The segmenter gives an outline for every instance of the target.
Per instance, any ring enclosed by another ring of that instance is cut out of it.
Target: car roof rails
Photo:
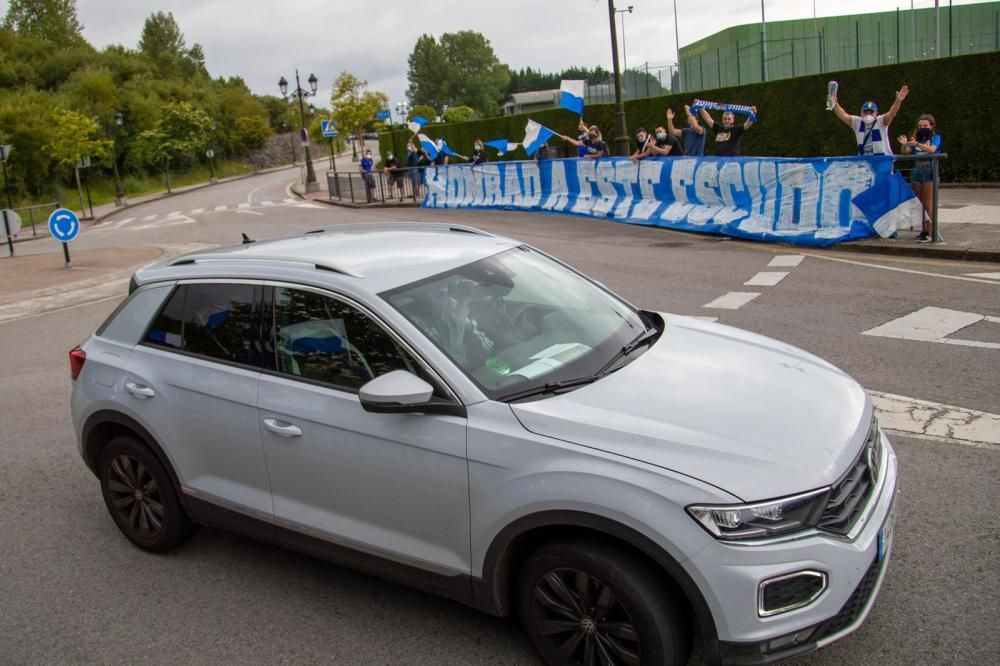
[[[374,231],[390,230],[407,231],[443,231],[474,234],[493,238],[493,234],[471,226],[445,223],[407,221],[403,222],[381,222],[340,224],[314,228],[304,231],[302,235],[367,230]]]

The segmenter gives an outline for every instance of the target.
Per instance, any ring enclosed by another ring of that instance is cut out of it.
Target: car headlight
[[[762,502],[737,505],[694,505],[686,507],[689,514],[716,538],[724,540],[745,540],[766,538],[793,532],[815,526],[822,513],[827,501],[829,489],[824,488],[803,494]]]

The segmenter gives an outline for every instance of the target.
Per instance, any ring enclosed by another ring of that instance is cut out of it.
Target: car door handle
[[[282,437],[298,437],[302,435],[302,429],[296,425],[274,419],[264,419],[263,423],[268,430]]]
[[[128,392],[137,398],[144,399],[154,397],[155,393],[153,389],[149,387],[140,385],[133,382],[126,382],[125,387]]]

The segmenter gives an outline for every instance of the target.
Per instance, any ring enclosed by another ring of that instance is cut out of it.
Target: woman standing
[[[563,135],[558,135],[565,141],[586,150],[582,157],[592,159],[608,156],[607,146],[603,140],[599,128],[595,125],[591,125],[588,129],[587,138],[583,140],[579,140]]]
[[[911,186],[915,194],[922,204],[925,212],[921,231],[916,240],[920,242],[929,242],[933,240],[931,236],[931,220],[933,200],[933,173],[930,160],[918,160],[915,165],[910,177]],[[912,137],[908,138],[905,134],[897,137],[904,154],[919,153],[935,153],[941,151],[942,137],[935,132],[936,123],[934,117],[930,114],[923,114],[919,118]]]

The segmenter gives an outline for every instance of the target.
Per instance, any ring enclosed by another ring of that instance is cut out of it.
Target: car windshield
[[[561,264],[524,245],[444,273],[382,293],[382,297],[406,317],[472,378],[491,399],[504,400],[536,393],[554,392],[559,384],[582,384],[607,371],[628,344],[642,337],[648,328],[642,317],[632,307]]]

